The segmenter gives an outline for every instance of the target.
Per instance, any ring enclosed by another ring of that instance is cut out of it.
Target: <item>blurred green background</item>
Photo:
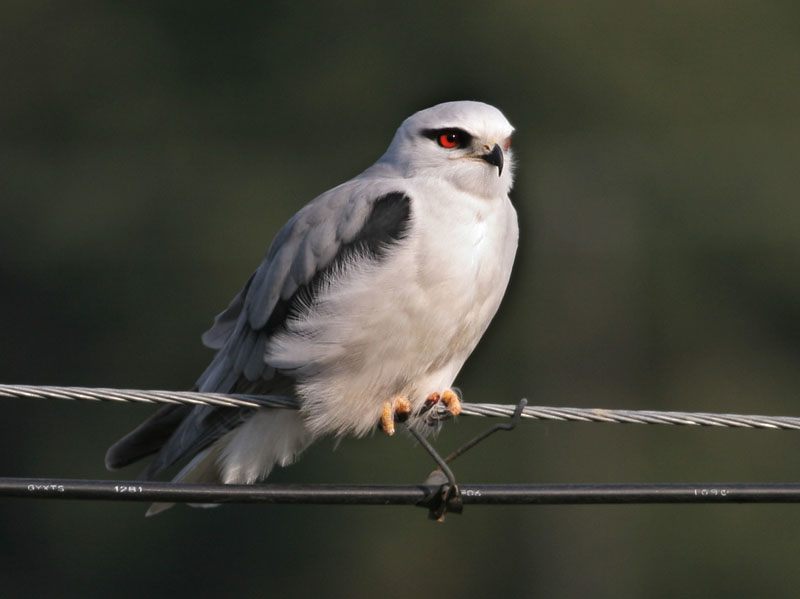
[[[478,99],[497,105],[516,127],[517,183],[512,195],[521,219],[521,245],[511,286],[496,321],[457,381],[468,401],[595,407],[800,414],[800,6],[795,2],[407,2],[406,3],[8,1],[0,13],[0,382],[188,389],[212,356],[198,339],[258,263],[279,226],[310,198],[358,173],[381,155],[399,123],[412,112],[443,100]],[[795,558],[800,539],[800,506],[473,507],[436,525],[419,508],[226,506],[212,511],[179,508],[145,521],[141,503],[0,500],[0,588],[4,598],[47,592],[59,597],[374,596],[790,597],[800,581]],[[798,433],[527,422],[512,434],[498,435],[457,462],[456,474],[464,482],[797,481]],[[105,447],[151,412],[150,407],[5,399],[0,414],[0,476],[136,477],[135,467],[113,476],[102,467]],[[431,461],[403,435],[318,444],[296,465],[273,475],[274,482],[415,483],[426,478]],[[489,424],[464,417],[444,430],[436,444],[445,452]]]

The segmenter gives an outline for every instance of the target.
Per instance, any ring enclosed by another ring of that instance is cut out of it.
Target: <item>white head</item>
[[[417,112],[405,120],[396,133],[388,149],[378,163],[388,164],[406,177],[422,177],[429,176],[447,179],[456,187],[470,194],[490,198],[506,195],[511,188],[513,180],[513,158],[511,150],[511,136],[514,129],[498,109],[485,103],[470,101],[458,101],[445,103]]]

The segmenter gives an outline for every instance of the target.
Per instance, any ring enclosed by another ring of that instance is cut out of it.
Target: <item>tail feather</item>
[[[288,466],[314,441],[314,437],[306,428],[298,411],[285,409],[260,409],[241,425],[230,431],[214,443],[197,454],[174,478],[173,482],[196,483],[251,484],[265,479],[275,465]],[[158,502],[151,505],[146,515],[152,516],[172,507],[172,503]],[[194,507],[215,507],[217,504],[190,504]]]
[[[200,452],[173,478],[173,482],[192,483],[220,483],[219,469],[216,463],[222,446],[218,443]],[[145,515],[148,517],[156,515],[170,508],[176,504],[169,502],[156,502],[151,504]],[[189,504],[193,507],[216,507],[220,504]]]
[[[294,462],[299,455],[312,443],[315,437],[308,431],[299,412],[295,410],[285,409],[262,409],[253,414],[246,422],[227,435],[219,458],[222,482],[226,484],[251,484],[266,478],[275,465],[286,466]]]

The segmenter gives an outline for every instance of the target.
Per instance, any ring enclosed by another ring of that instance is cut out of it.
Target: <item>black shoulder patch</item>
[[[313,305],[321,285],[331,273],[337,271],[355,255],[366,256],[377,261],[381,261],[393,245],[407,238],[411,215],[411,199],[402,192],[392,192],[375,199],[372,209],[362,228],[350,242],[342,245],[329,264],[322,266],[307,284],[301,287],[287,300],[279,300],[263,330],[269,335],[283,325],[289,315],[296,312],[304,306]]]
[[[333,264],[347,257],[339,258],[342,254],[357,252],[366,253],[374,259],[381,259],[391,245],[406,237],[408,230],[410,218],[410,198],[401,192],[394,192],[380,197],[374,203],[370,214],[361,230],[351,242],[343,246],[334,258]]]

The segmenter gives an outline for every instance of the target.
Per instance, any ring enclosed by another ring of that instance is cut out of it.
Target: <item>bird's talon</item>
[[[441,399],[450,414],[457,417],[461,412],[461,402],[456,393],[449,389],[446,389],[441,395]]]
[[[393,407],[394,417],[396,421],[401,423],[406,421],[409,417],[412,411],[410,402],[404,397],[396,397],[393,403]]]
[[[395,422],[403,422],[407,420],[411,412],[411,404],[405,397],[399,396],[390,401],[384,402],[379,425],[382,431],[391,437],[395,432]]]
[[[419,412],[420,415],[426,413],[435,405],[440,401],[440,395],[437,391],[429,395],[426,399],[422,407]]]
[[[389,436],[393,435],[395,431],[393,413],[392,414],[391,402],[388,401],[384,403],[380,419],[380,428]]]

